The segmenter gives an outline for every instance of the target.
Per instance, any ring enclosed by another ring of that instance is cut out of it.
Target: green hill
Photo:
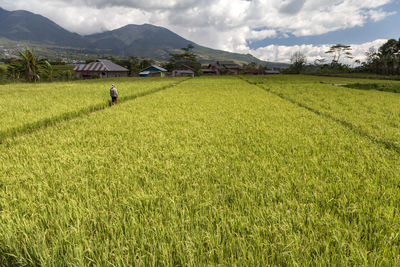
[[[55,58],[75,54],[110,55],[126,57],[131,56],[154,59],[158,61],[163,61],[168,60],[169,54],[179,51],[179,49],[191,44],[195,47],[194,52],[199,55],[200,61],[204,63],[211,62],[217,60],[232,60],[244,63],[255,62],[259,64],[266,64],[271,67],[283,67],[287,64],[268,62],[262,61],[249,54],[243,54],[235,53],[204,47],[184,38],[165,28],[148,24],[138,25],[130,24],[118,29],[101,33],[84,36],[67,31],[52,21],[42,16],[26,11],[8,11],[0,8],[0,36],[3,40],[3,43],[13,43],[7,47],[11,50],[15,49],[15,45],[28,44],[39,48],[41,54]]]

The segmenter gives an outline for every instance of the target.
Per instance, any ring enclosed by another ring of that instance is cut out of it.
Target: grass
[[[374,83],[362,84],[358,83],[354,83],[352,84],[348,84],[343,86],[350,88],[364,90],[376,90],[380,91],[396,93],[400,93],[400,83],[398,84],[385,84],[379,83],[381,84]]]
[[[304,76],[291,77],[282,75],[278,77],[271,77],[267,79],[246,76],[244,79],[285,99],[314,112],[341,123],[361,134],[368,137],[376,142],[381,143],[400,151],[400,95],[388,92],[356,90],[334,85],[332,84],[350,84],[357,82],[360,86],[370,86],[370,81],[339,78],[335,78]],[[400,83],[393,81],[374,81],[379,87],[388,86],[395,88],[399,87]]]
[[[0,112],[2,115],[0,118],[0,142],[6,138],[21,133],[29,132],[53,123],[86,114],[109,106],[109,88],[114,82],[119,92],[119,100],[124,101],[147,93],[156,91],[177,83],[183,80],[179,78],[159,79],[155,78],[146,80],[139,78],[117,78],[115,79],[67,82],[29,84],[25,83],[9,84],[0,86]]]
[[[352,78],[361,79],[365,79],[384,80],[394,80],[398,81],[400,80],[400,76],[398,75],[387,75],[368,73],[331,73],[333,74],[325,73],[310,73],[310,75],[337,77]]]
[[[187,265],[191,266],[224,265],[258,266],[275,265],[398,265],[400,261],[400,232],[399,202],[400,155],[334,121],[287,101],[272,91],[262,90],[260,86],[286,83],[281,92],[300,82],[287,77],[282,82],[269,77],[256,81],[257,85],[232,77],[195,78],[185,81],[176,86],[85,116],[66,121],[30,134],[6,139],[0,147],[0,262],[9,266],[40,265],[48,266],[125,265]],[[356,95],[360,91],[342,88]],[[373,91],[361,91],[367,95]]]

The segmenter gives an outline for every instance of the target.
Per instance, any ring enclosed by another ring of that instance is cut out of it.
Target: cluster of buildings
[[[112,62],[111,60],[99,59],[97,61],[87,64],[83,64],[77,65],[74,69],[78,78],[89,78],[95,76],[101,78],[124,77],[128,77],[129,70]],[[279,74],[279,71],[267,71],[256,69],[248,69],[244,70],[241,65],[238,64],[233,61],[218,61],[215,63],[209,64],[207,68],[201,69],[201,73],[205,75],[228,75],[249,74],[255,75],[274,74]],[[163,68],[155,65],[153,65],[143,70],[136,76],[145,77],[161,77],[170,76],[177,77],[190,76],[194,77],[195,73],[193,69],[183,64],[179,67],[170,72]]]

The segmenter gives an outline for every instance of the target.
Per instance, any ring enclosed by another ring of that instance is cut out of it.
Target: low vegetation
[[[5,65],[0,65],[0,84],[8,83],[7,82],[7,65],[3,64]]]
[[[400,151],[400,95],[394,93],[372,90],[368,92],[361,90],[351,90],[342,86],[354,83],[354,79],[316,77],[308,76],[298,76],[291,78],[284,76],[277,76],[266,79],[248,76],[244,78],[251,83],[255,84],[289,101],[323,116],[336,121],[366,136],[375,141],[386,145]],[[377,88],[399,88],[400,82],[392,81],[376,81]],[[359,80],[357,89],[370,87],[370,80]]]
[[[348,84],[344,85],[345,87],[363,90],[374,90],[383,91],[387,92],[400,93],[400,83],[394,84],[373,83],[361,84],[363,83],[361,83],[350,83],[352,84]]]
[[[40,127],[53,124],[53,123],[82,115],[94,111],[102,109],[108,106],[110,101],[109,90],[111,83],[115,83],[120,94],[119,101],[123,101],[134,98],[138,96],[160,90],[179,82],[183,79],[179,78],[172,78],[164,79],[150,78],[145,81],[139,78],[120,78],[116,79],[109,79],[82,81],[34,84],[22,83],[12,84],[8,84],[0,86],[0,112],[2,115],[0,118],[0,142],[6,138],[21,133],[30,132]]]
[[[399,95],[386,92],[358,90],[330,85],[342,83],[350,79],[292,76],[246,77],[241,79],[234,77],[217,77],[188,79],[167,89],[93,113],[24,135],[5,139],[0,147],[0,262],[10,266],[165,265],[203,266],[216,265],[264,266],[269,265],[379,265],[395,266],[400,264],[400,195],[399,190],[400,168],[400,153],[378,141],[386,138],[396,146],[400,139],[395,130],[399,127]],[[24,106],[13,111],[24,110],[32,117],[16,116],[25,123],[29,123],[36,116],[48,117],[53,111],[47,105],[48,113],[32,111],[39,101],[46,103],[76,103],[75,95],[82,90],[103,101],[102,95],[110,82],[89,81],[78,83],[82,88],[64,86],[61,96],[47,93],[55,89],[43,84],[15,91]],[[122,95],[137,92],[138,88],[156,89],[164,85],[158,80],[146,80],[141,84],[120,80],[117,85]],[[15,88],[0,87],[3,95],[12,101]],[[32,92],[41,93],[37,101],[29,102],[27,96]],[[93,99],[84,93],[80,99]],[[2,130],[10,122],[2,121]],[[173,80],[162,80],[168,84]]]

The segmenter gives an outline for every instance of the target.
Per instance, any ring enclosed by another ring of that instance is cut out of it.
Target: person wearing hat
[[[114,85],[113,83],[110,89],[110,95],[112,100],[112,104],[118,104],[118,93],[116,87]]]

